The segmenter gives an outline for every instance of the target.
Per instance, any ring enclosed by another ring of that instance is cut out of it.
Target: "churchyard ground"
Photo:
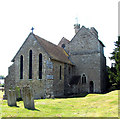
[[[45,99],[35,100],[35,110],[24,109],[23,101],[16,102],[18,107],[9,107],[7,104],[7,100],[2,100],[3,91],[0,91],[0,116],[3,117],[118,117],[118,90],[117,90],[104,94],[88,94],[88,95],[84,97],[70,98],[65,98]]]

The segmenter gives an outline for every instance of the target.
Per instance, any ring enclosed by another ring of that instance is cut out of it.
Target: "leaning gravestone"
[[[23,92],[23,97],[24,107],[30,109],[35,109],[34,104],[34,99],[32,91],[30,87],[28,86],[24,87],[23,86],[23,90],[22,94]]]
[[[7,100],[8,104],[8,106],[17,106],[16,101],[16,94],[15,90],[8,90]]]

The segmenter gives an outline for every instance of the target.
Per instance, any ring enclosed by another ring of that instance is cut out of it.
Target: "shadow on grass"
[[[25,108],[26,109],[34,111],[41,111],[39,109],[35,109]],[[21,106],[8,106],[11,107],[15,107],[19,108]]]
[[[39,109],[35,109],[25,108],[32,111],[41,111]]]
[[[11,107],[15,107],[19,108],[19,106],[8,106]]]
[[[85,97],[89,94],[87,93],[81,93],[79,94],[71,94],[64,96],[54,97],[57,98],[61,98],[65,99],[70,98],[78,98],[82,97],[80,98]]]
[[[104,92],[100,93],[96,92],[90,93],[85,93],[75,94],[71,94],[63,96],[55,97],[56,98],[62,98],[60,99],[64,98],[62,99],[73,98],[81,98],[85,97],[89,94],[100,94],[101,95],[109,93],[113,91],[117,90],[119,89],[114,89],[116,90],[108,90]]]

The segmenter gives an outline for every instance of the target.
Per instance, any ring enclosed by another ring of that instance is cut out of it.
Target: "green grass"
[[[117,90],[106,94],[88,94],[88,95],[84,97],[70,98],[65,98],[59,99],[61,98],[51,99],[45,99],[35,100],[35,110],[29,110],[24,108],[23,101],[17,102],[17,105],[20,107],[9,107],[6,100],[0,100],[0,102],[2,110],[2,117],[118,117],[118,92]],[[0,96],[2,96],[2,92],[0,92]]]

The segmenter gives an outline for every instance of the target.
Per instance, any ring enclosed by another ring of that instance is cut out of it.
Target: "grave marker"
[[[34,104],[34,100],[33,93],[30,87],[28,86],[24,87],[23,88],[23,97],[24,107],[30,109],[35,109]]]
[[[8,104],[8,106],[17,106],[16,101],[16,94],[15,90],[8,90],[7,100]]]

